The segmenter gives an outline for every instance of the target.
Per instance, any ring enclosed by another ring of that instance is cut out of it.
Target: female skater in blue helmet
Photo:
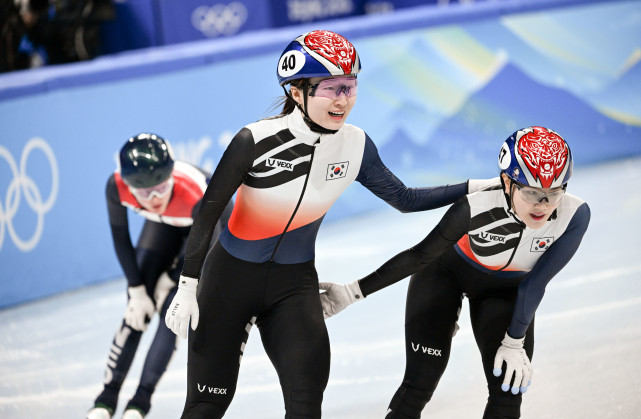
[[[251,327],[257,324],[263,345],[279,376],[287,418],[321,418],[321,403],[329,375],[330,344],[320,304],[318,279],[314,263],[315,239],[324,215],[343,191],[355,180],[400,211],[422,211],[450,204],[468,192],[468,182],[431,188],[408,188],[387,169],[380,159],[375,145],[362,129],[345,122],[356,101],[361,63],[354,46],[342,36],[332,32],[319,30],[300,35],[286,47],[278,62],[277,77],[286,95],[281,114],[245,126],[236,134],[218,164],[190,234],[178,291],[166,315],[166,323],[175,333],[185,338],[191,321],[188,356],[187,397],[182,418],[222,418],[234,395],[243,349]],[[235,192],[237,196],[232,215],[218,242],[209,253],[206,245],[223,208]]]
[[[418,244],[392,258],[375,271],[362,279],[345,285],[322,283],[322,305],[326,317],[336,314],[350,304],[412,274],[407,295],[405,328],[406,346],[406,367],[403,381],[390,402],[386,418],[420,418],[422,410],[430,400],[446,367],[463,296],[468,298],[473,332],[482,357],[489,395],[483,418],[520,418],[521,393],[526,393],[532,376],[531,358],[533,353],[534,316],[547,284],[573,257],[589,224],[590,212],[588,205],[578,197],[565,193],[572,171],[573,161],[569,146],[560,135],[544,127],[535,126],[515,131],[502,145],[498,159],[502,182],[464,197],[452,205],[435,228]]]

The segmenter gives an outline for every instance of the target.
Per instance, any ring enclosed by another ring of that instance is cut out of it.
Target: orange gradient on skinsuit
[[[260,240],[282,234],[296,208],[297,200],[264,203],[260,198],[262,194],[258,190],[247,187],[241,187],[238,191],[235,205],[228,224],[229,231],[236,237],[245,240]],[[301,206],[296,212],[296,216],[289,226],[287,232],[311,223],[321,218],[332,205],[333,201],[328,203]]]
[[[465,234],[457,243],[457,244],[461,251],[471,260],[479,265],[491,270],[495,271],[499,270],[506,271],[521,271],[521,269],[517,269],[512,267],[501,269],[504,265],[489,265],[485,264],[478,260],[478,259],[472,251],[470,242],[469,235]]]

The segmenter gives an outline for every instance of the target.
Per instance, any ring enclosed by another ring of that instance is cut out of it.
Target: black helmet
[[[157,135],[149,133],[142,133],[129,139],[121,149],[119,154],[120,170],[122,178],[127,185],[136,188],[146,188],[156,186],[169,178],[173,170],[174,163],[173,154],[169,145],[163,138]]]

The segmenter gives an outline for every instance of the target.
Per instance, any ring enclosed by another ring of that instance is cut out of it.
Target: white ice
[[[641,326],[641,244],[641,158],[576,169],[569,190],[589,202],[592,212],[591,225],[575,257],[549,286],[537,314],[533,383],[523,399],[523,419],[622,419],[641,418]],[[125,308],[125,282],[122,278],[99,285],[0,311],[0,417],[6,419],[21,418],[83,418],[100,388],[112,336]],[[324,417],[332,419],[383,418],[388,404],[402,378],[404,367],[403,321],[407,279],[367,298],[327,321],[332,347],[332,369],[323,404]],[[400,214],[391,209],[322,226],[317,244],[317,265],[321,280],[346,283],[364,276],[392,256],[422,239],[442,215],[443,210],[414,214]],[[467,307],[464,303],[460,331],[455,338],[449,365],[433,398],[424,411],[424,419],[481,418],[487,394],[479,356],[469,324]],[[237,393],[226,417],[234,419],[268,419],[284,417],[283,403],[276,375],[262,348],[257,329],[252,330],[241,367]],[[181,340],[179,349],[156,391],[148,419],[179,418],[183,406],[186,384],[186,342]],[[122,392],[120,410],[135,390],[145,354],[158,321],[154,319],[142,342]]]

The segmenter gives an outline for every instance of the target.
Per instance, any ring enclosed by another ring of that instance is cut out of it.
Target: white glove
[[[530,361],[523,347],[524,339],[526,338],[515,339],[509,336],[506,331],[504,339],[503,339],[495,357],[493,374],[497,377],[501,376],[503,362],[506,362],[506,371],[501,390],[508,392],[512,378],[514,374],[514,382],[511,390],[512,394],[525,393],[531,382],[533,371]]]
[[[127,325],[138,331],[146,331],[147,325],[154,313],[155,308],[152,300],[147,293],[144,285],[141,285],[133,287],[128,287],[129,299],[124,318]]]
[[[176,284],[169,276],[165,271],[160,276],[156,284],[154,291],[154,299],[156,303],[156,310],[160,313],[165,300],[170,292],[176,285]]]
[[[489,179],[468,179],[468,194],[470,194],[490,186],[496,185],[500,185],[500,177],[497,177]]]
[[[320,294],[321,303],[325,320],[326,319],[338,313],[354,302],[364,298],[359,285],[358,281],[343,285],[329,282],[323,282],[319,283],[319,288],[326,291]]]
[[[167,311],[165,318],[166,325],[170,329],[177,335],[186,340],[189,324],[189,320],[191,315],[191,329],[195,331],[199,320],[199,309],[196,296],[196,292],[198,279],[180,275],[178,289]]]

